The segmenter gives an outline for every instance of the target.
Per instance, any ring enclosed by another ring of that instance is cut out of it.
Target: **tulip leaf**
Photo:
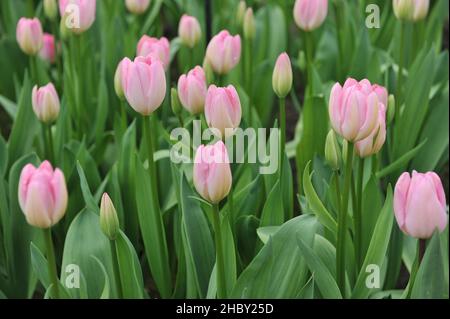
[[[103,264],[97,257],[93,256],[91,256],[96,262],[99,267],[100,268],[104,278],[104,286],[101,294],[99,298],[102,299],[109,299],[110,295],[110,283],[109,278],[104,265]]]
[[[78,161],[77,164],[77,170],[79,175],[81,188],[86,205],[86,207],[90,210],[94,212],[99,213],[99,207],[94,198],[87,182],[86,176],[82,167]]]
[[[270,192],[264,205],[263,210],[261,216],[260,225],[261,227],[268,226],[274,226],[281,225],[284,221],[284,216],[283,201],[281,200],[282,196],[280,183],[279,179],[275,184]]]
[[[48,288],[51,282],[48,271],[48,264],[47,260],[42,253],[38,247],[32,242],[30,243],[31,261],[31,262],[33,269],[39,280],[46,290]]]
[[[257,228],[257,232],[258,236],[264,245],[265,244],[266,244],[271,236],[273,236],[280,228],[280,226],[264,226],[266,227],[261,227]]]

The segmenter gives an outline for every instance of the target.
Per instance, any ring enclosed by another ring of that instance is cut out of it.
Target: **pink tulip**
[[[235,88],[231,84],[227,87],[216,87],[215,85],[211,85],[208,89],[205,102],[205,117],[209,127],[218,129],[223,136],[228,137],[234,134],[234,129],[239,126],[241,119],[242,111],[239,97]]]
[[[328,7],[328,0],[296,0],[293,13],[294,15],[294,19],[299,28],[305,31],[311,31],[321,26],[325,19],[327,15]]]
[[[43,33],[42,26],[38,18],[29,19],[25,18],[20,18],[17,25],[16,32],[16,39],[22,51],[28,55],[36,55],[42,47],[44,39]]]
[[[56,120],[59,114],[60,110],[60,101],[57,93],[53,84],[49,83],[41,88],[34,86],[32,93],[32,104],[33,110],[40,121],[46,123],[50,123]]]
[[[53,63],[55,62],[56,52],[55,39],[53,35],[46,33],[44,33],[43,38],[43,45],[40,51],[39,52],[39,56],[44,60],[50,62],[48,63]]]
[[[237,65],[240,59],[241,51],[241,40],[239,35],[233,36],[225,29],[218,34],[213,37],[207,47],[206,53],[206,57],[212,68],[217,74],[226,74],[233,68]]]
[[[399,226],[402,231],[410,236],[417,238],[424,239],[430,238],[437,228],[441,233],[445,228],[448,221],[448,217],[446,211],[446,200],[443,186],[439,177],[434,172],[420,173],[413,171],[411,178],[408,172],[403,173],[398,180],[395,187],[394,198],[394,207],[395,217]]]
[[[136,14],[138,15],[143,13],[148,9],[150,2],[150,0],[126,0],[125,3],[125,4],[127,8],[131,13]]]
[[[162,63],[165,70],[168,68],[170,61],[170,45],[168,40],[164,36],[159,39],[145,35],[139,40],[137,47],[137,56],[146,56],[150,55],[153,58],[159,59]]]
[[[66,20],[66,27],[72,31],[77,34],[81,34],[87,30],[91,27],[95,20],[96,10],[96,0],[59,0],[59,8],[61,17]]]
[[[355,144],[356,151],[359,157],[361,158],[370,156],[379,152],[384,144],[386,139],[386,107],[384,104],[380,104],[379,110],[378,123],[368,137],[357,142]]]
[[[201,35],[201,30],[200,25],[198,21],[195,17],[184,14],[181,18],[179,24],[178,33],[181,40],[188,47],[192,48],[199,42]]]
[[[187,75],[181,75],[178,81],[178,95],[181,103],[190,113],[195,114],[201,113],[204,109],[205,99],[207,91],[207,87],[205,73],[200,66],[196,66],[195,68],[189,71]]]
[[[287,96],[291,89],[293,77],[291,64],[289,56],[285,53],[280,54],[276,62],[273,73],[272,79],[272,83],[273,89],[279,98],[283,98]]]
[[[123,91],[128,102],[134,110],[143,115],[149,115],[157,109],[162,103],[164,99],[166,91],[166,82],[164,70],[161,61],[158,59],[152,58],[150,55],[146,57],[136,57],[133,62],[126,58],[121,61],[121,74]]]
[[[54,171],[49,161],[44,161],[37,169],[31,164],[27,164],[22,170],[19,181],[18,194],[19,203],[28,223],[33,226],[41,228],[49,228],[58,222],[64,215],[66,211],[68,200],[68,195],[64,176],[61,170],[57,168]]]
[[[365,79],[359,82],[349,77],[342,88],[338,82],[334,85],[331,91],[329,105],[329,113],[332,126],[335,131],[348,141],[352,142],[356,142],[366,138],[370,135],[379,122],[378,118],[379,114],[380,105],[387,103],[385,100],[384,90],[381,90],[379,86],[372,86],[370,82]]]
[[[393,0],[393,7],[395,16],[399,19],[404,20],[415,22],[423,19],[427,16],[429,8],[429,0]]]
[[[198,193],[206,200],[214,204],[218,203],[227,196],[231,188],[232,178],[227,149],[222,141],[219,141],[213,145],[200,145],[195,156],[193,172],[193,179],[194,185]]]

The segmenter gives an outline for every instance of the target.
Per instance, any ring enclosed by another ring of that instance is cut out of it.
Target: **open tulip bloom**
[[[71,299],[150,299],[208,299],[308,299],[449,299],[448,171],[449,153],[448,0],[405,0],[373,1],[317,0],[267,1],[89,0],[1,0],[0,9],[0,298]],[[176,315],[211,316],[215,309],[178,301]],[[246,302],[231,305],[231,300],[222,302],[226,314],[249,316],[252,311]],[[271,302],[255,302],[258,314],[281,314],[281,306]]]

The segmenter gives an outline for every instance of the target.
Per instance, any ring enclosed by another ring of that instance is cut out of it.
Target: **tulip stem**
[[[312,33],[310,32],[305,32],[305,47],[307,66],[307,86],[308,90],[307,95],[310,97],[312,97],[314,93],[313,84],[313,73],[312,69],[314,50],[314,42],[312,38]]]
[[[53,285],[53,297],[56,299],[60,298],[59,297],[59,281],[57,273],[56,263],[53,244],[52,237],[51,228],[46,228],[48,229],[43,229],[45,243],[46,247],[47,257],[47,262],[49,274],[51,282]]]
[[[359,269],[361,267],[363,262],[362,257],[361,245],[362,237],[362,214],[363,192],[364,166],[364,158],[360,158],[359,163],[359,169],[357,179],[356,191],[357,199],[357,206],[355,212],[354,211],[355,217],[355,257]]]
[[[252,128],[252,89],[253,85],[252,80],[252,76],[253,70],[252,72],[253,63],[251,63],[251,58],[253,49],[252,46],[253,42],[252,39],[250,39],[246,38],[244,43],[245,47],[244,50],[244,69],[246,89],[246,92],[248,96],[248,126]]]
[[[48,137],[49,153],[48,157],[50,161],[51,162],[55,164],[55,156],[53,142],[52,134],[51,129],[51,124],[47,124],[46,127]]]
[[[224,265],[224,260],[222,239],[220,223],[220,219],[219,210],[218,204],[213,204],[213,223],[215,235],[216,253],[216,264],[217,286],[217,297],[220,299],[226,298],[226,288],[225,284],[226,282],[225,278]]]
[[[39,85],[38,80],[37,71],[37,67],[36,56],[29,56],[30,74],[31,79],[34,84]]]
[[[343,296],[345,296],[345,250],[346,246],[345,242],[347,229],[347,213],[350,189],[351,185],[352,177],[353,155],[354,146],[352,142],[348,142],[348,144],[345,167],[344,185],[343,194],[340,211],[338,215],[338,224],[337,247],[337,252],[336,250],[337,257],[336,259],[337,263],[336,267],[337,271],[337,282]]]
[[[279,171],[281,179],[281,175],[283,166],[285,149],[286,133],[286,119],[285,102],[285,98],[281,98],[279,99],[280,109],[280,127],[281,131],[280,138],[280,148],[279,161],[280,169]]]
[[[421,239],[417,239],[416,254],[415,259],[412,266],[408,285],[407,287],[408,291],[407,294],[406,299],[410,299],[413,287],[418,270],[419,269],[421,252],[420,253],[421,243]]]
[[[110,248],[112,260],[114,277],[116,284],[117,290],[117,294],[119,299],[123,298],[123,296],[121,280],[119,269],[119,262],[117,254],[117,247],[116,240],[110,240]]]
[[[400,21],[400,45],[399,58],[398,71],[396,87],[396,96],[395,96],[397,103],[397,110],[400,110],[400,106],[402,102],[401,99],[401,91],[403,83],[403,77],[404,55],[404,49],[405,41],[404,32],[405,26],[403,21]]]

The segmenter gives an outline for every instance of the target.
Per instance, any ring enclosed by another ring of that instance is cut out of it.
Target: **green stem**
[[[404,57],[404,53],[405,55],[404,48],[405,43],[404,30],[405,26],[403,21],[400,21],[400,44],[399,59],[398,70],[396,88],[396,96],[395,96],[397,103],[396,109],[400,111],[400,106],[402,102],[401,96],[402,92],[401,93],[403,82],[403,77]]]
[[[411,270],[411,272],[407,289],[408,289],[408,293],[407,294],[406,299],[410,299],[413,287],[415,280],[420,264],[420,253],[421,239],[417,239],[416,255]]]
[[[334,180],[335,188],[336,192],[337,204],[338,209],[340,209],[341,205],[341,195],[339,179],[339,174],[337,170],[336,170],[334,174]]]
[[[359,163],[359,170],[358,172],[356,189],[357,193],[357,206],[355,214],[355,253],[358,269],[362,266],[363,258],[361,249],[362,233],[362,215],[363,193],[364,166],[364,158],[360,158]]]
[[[281,98],[279,99],[280,109],[280,127],[281,131],[280,138],[280,146],[279,163],[280,167],[279,172],[281,177],[282,170],[283,166],[285,150],[286,134],[286,121],[285,102],[285,98]]]
[[[306,53],[307,69],[307,80],[308,86],[307,84],[308,91],[307,93],[309,97],[313,96],[314,91],[313,86],[313,74],[312,69],[314,50],[314,43],[312,37],[312,33],[310,32],[306,32],[304,33],[305,37],[305,49]]]
[[[123,298],[123,293],[121,279],[119,269],[117,253],[116,241],[114,240],[110,240],[110,248],[112,259],[114,277],[116,284],[117,290],[117,294],[119,299]]]
[[[51,282],[53,285],[53,293],[54,291],[53,297],[56,299],[60,298],[59,297],[59,281],[57,273],[56,263],[53,245],[51,230],[51,228],[46,228],[48,229],[43,229],[44,237],[46,248],[48,265],[48,269]]]
[[[352,142],[348,142],[347,155],[345,170],[344,183],[343,196],[341,204],[341,209],[338,216],[338,232],[336,258],[337,263],[336,267],[337,271],[337,282],[343,296],[345,296],[345,254],[346,244],[345,242],[347,230],[347,213],[350,189],[352,177],[353,154],[354,146]]]
[[[336,69],[337,73],[337,77],[340,82],[341,79],[341,75],[344,68],[343,65],[344,61],[343,56],[344,56],[343,49],[343,44],[342,33],[341,31],[343,26],[342,19],[342,13],[341,4],[340,4],[336,1],[335,0],[334,5],[336,21],[336,27],[338,50],[338,61]]]
[[[51,129],[51,124],[47,124],[46,127],[48,142],[48,158],[52,164],[56,164],[55,161],[55,156],[53,142],[52,134]]]
[[[226,286],[225,274],[224,269],[224,260],[222,238],[221,233],[220,220],[219,209],[218,204],[213,204],[213,223],[215,235],[216,255],[216,264],[217,286],[217,296],[220,300],[227,297]]]
[[[37,77],[37,71],[36,60],[36,56],[29,56],[30,73],[31,79],[34,84],[39,85]]]
[[[47,134],[46,125],[45,123],[41,123],[41,128],[42,138],[44,149],[44,157],[49,160],[50,160],[49,155],[49,148]]]
[[[56,18],[51,21],[51,25],[53,32],[55,44],[55,62],[57,69],[57,76],[59,83],[59,87],[63,89],[62,76],[62,68],[61,61],[59,56],[58,47],[59,42],[58,23]]]

